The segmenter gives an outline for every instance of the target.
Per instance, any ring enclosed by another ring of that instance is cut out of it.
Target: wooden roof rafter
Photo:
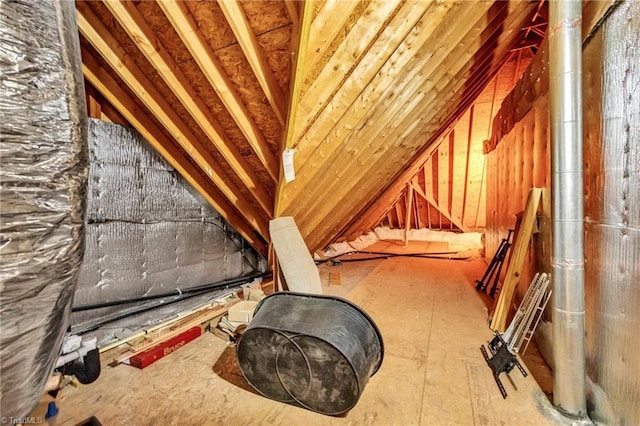
[[[284,126],[287,118],[286,103],[284,95],[277,82],[272,72],[255,35],[245,14],[239,1],[235,0],[220,0],[218,3],[228,22],[245,55],[273,110],[281,125]]]
[[[230,203],[241,211],[246,221],[268,242],[268,230],[266,222],[258,212],[241,194],[237,187],[227,179],[223,170],[189,128],[179,117],[164,98],[95,15],[86,3],[80,1],[77,6],[79,12],[78,17],[78,25],[81,33],[100,55],[119,76],[126,85],[131,89],[158,120],[185,150]],[[242,226],[241,221],[230,222],[234,226]],[[249,241],[256,241],[252,237]]]
[[[233,144],[229,143],[225,132],[189,83],[177,65],[146,23],[144,19],[133,3],[116,0],[104,2],[105,5],[127,33],[131,39],[135,40],[137,47],[146,57],[189,113],[229,164],[257,201],[267,216],[271,217],[273,213],[273,201],[254,172],[249,166]]]
[[[302,72],[303,77],[306,78],[317,62],[325,53],[328,47],[338,34],[345,26],[349,17],[353,11],[358,5],[359,1],[327,0],[323,5],[318,14],[311,24],[310,31],[314,38],[312,44],[308,47]],[[337,6],[342,10],[340,15],[336,17],[333,12]]]
[[[397,192],[403,190],[402,185],[409,180],[414,180],[414,176],[420,167],[424,167],[428,164],[435,165],[437,158],[434,153],[426,152],[414,160],[411,165],[407,167],[405,171],[383,194],[378,197],[372,206],[363,210],[367,213],[362,214],[349,225],[344,231],[344,235],[355,237],[376,224],[384,217],[390,203],[394,203]],[[494,107],[497,97],[498,81],[508,81],[510,85],[502,87],[498,103],[508,92],[516,82],[522,68],[520,64],[522,55],[517,55],[512,48],[509,55],[511,66],[502,68],[485,91],[489,92],[490,106],[486,111],[489,118],[494,116]],[[469,173],[469,156],[471,140],[471,130],[475,122],[474,114],[475,103],[469,109],[465,115],[469,119],[469,124],[466,143],[466,165],[464,181]],[[478,228],[478,210],[468,218],[463,208],[461,215],[465,223],[473,229]],[[476,136],[480,136],[484,140],[490,136],[492,119],[486,123],[486,134],[478,129]],[[481,184],[478,197],[478,209],[483,187]],[[434,147],[438,147],[445,137],[443,135]],[[482,175],[484,175],[484,160],[482,166]],[[464,193],[466,197],[467,186],[464,186]],[[463,202],[463,207],[466,207],[466,202]],[[425,181],[427,175],[425,167]],[[527,60],[532,60],[530,55]]]
[[[442,93],[458,93],[463,83],[469,90],[466,100],[458,98],[440,97],[432,91],[428,91],[427,96],[421,106],[403,117],[404,124],[396,124],[400,129],[410,125],[416,120],[421,120],[431,124],[419,126],[419,131],[410,136],[415,140],[426,140],[429,136],[436,137],[439,129],[448,126],[447,121],[456,118],[452,116],[435,121],[429,118],[433,111],[452,112],[457,108],[463,108],[466,102],[471,102],[476,89],[471,90],[472,86],[482,88],[483,75],[492,75],[489,71],[497,70],[513,45],[508,41],[514,39],[531,12],[531,5],[512,5],[500,4],[500,7],[514,8],[507,13],[511,18],[509,27],[505,27],[500,17],[500,13],[496,13],[491,25],[487,22],[478,29],[471,28],[477,34],[482,33],[482,48],[474,53],[474,57],[480,60],[472,69],[467,52],[454,53],[446,52],[456,60],[452,66],[437,66],[436,75],[440,75],[439,79],[445,82],[444,87],[435,78],[434,87],[443,87]],[[343,204],[342,209],[352,212],[349,216],[344,215],[342,219],[333,220],[332,228],[326,223],[317,226],[317,218],[306,228],[313,230],[307,241],[313,249],[329,244],[334,237],[343,233],[355,216],[362,214],[371,200],[375,200],[380,194],[379,188],[369,185],[366,191],[361,190],[349,197],[349,202]],[[406,150],[390,148],[401,145],[391,143],[386,150],[389,155],[381,156],[372,162],[368,170],[375,170],[378,175],[375,181],[387,179],[393,183],[396,178],[383,174],[380,170],[401,170],[412,159],[406,157]],[[386,131],[377,135],[359,135],[358,140],[395,140],[400,133],[390,133]],[[353,181],[353,187],[362,188],[366,183],[365,176],[371,181],[371,173],[360,173],[366,166],[358,165],[357,176]],[[332,187],[327,189],[335,198],[342,201],[346,197],[341,191],[335,192]],[[408,87],[415,83],[411,82],[405,88],[396,85],[396,89],[404,93],[412,93],[416,90]],[[492,48],[493,42],[497,47],[492,55],[483,54],[482,49]],[[336,207],[331,202],[324,204],[328,210]],[[464,44],[472,43],[472,39],[466,38]],[[403,181],[400,186],[400,190],[405,185]],[[480,73],[476,70],[488,70]],[[399,103],[396,98],[395,107]],[[377,123],[378,119],[370,120]]]
[[[184,3],[178,0],[164,0],[157,3],[188,49],[212,87],[216,92],[251,146],[255,154],[266,169],[275,183],[278,179],[278,170],[279,164],[267,144],[264,138],[227,75],[204,38],[191,14]]]
[[[346,209],[356,208],[364,199],[373,198],[380,188],[365,184],[367,180],[383,181],[388,178],[385,174],[398,167],[402,167],[415,152],[407,151],[406,142],[407,130],[413,128],[421,133],[426,133],[425,127],[428,117],[438,110],[431,102],[424,102],[428,97],[433,101],[438,92],[431,90],[439,85],[441,80],[448,82],[452,80],[448,74],[455,70],[465,71],[467,62],[463,53],[474,41],[474,37],[468,36],[457,27],[467,28],[479,38],[483,28],[479,26],[469,27],[468,18],[462,19],[464,11],[479,20],[484,18],[482,11],[488,9],[491,5],[487,3],[463,2],[457,14],[449,12],[433,34],[449,34],[449,38],[456,36],[455,46],[460,53],[452,55],[448,51],[440,50],[431,55],[413,55],[413,73],[402,74],[388,84],[380,102],[362,118],[361,122],[375,124],[356,127],[355,131],[349,134],[347,141],[352,140],[351,144],[343,142],[332,157],[326,156],[328,162],[333,160],[338,173],[334,175],[333,182],[341,182],[341,174],[348,171],[352,187],[369,188],[364,191],[360,191],[347,201]],[[325,234],[333,233],[326,223],[322,223],[322,214],[308,216],[309,211],[315,211],[312,206],[307,212],[293,213],[304,217],[299,221],[304,229],[313,230],[313,237],[309,240],[312,247],[321,245]],[[352,144],[356,150],[360,140],[374,140],[386,148],[376,154],[363,156],[357,151],[352,151],[349,155],[345,155],[345,149]],[[333,195],[333,200],[323,200],[323,212],[334,209],[337,201],[346,199],[344,193],[350,189],[334,184],[325,190]],[[453,60],[455,64],[445,67],[440,65],[447,60]],[[303,199],[310,195],[312,200],[319,198],[312,194],[304,193]],[[422,75],[420,79],[413,77],[418,72]],[[306,205],[304,201],[298,200],[297,205]],[[502,22],[496,19],[495,26],[499,26]],[[412,138],[422,139],[420,136],[411,135]],[[418,49],[421,44],[411,44]],[[429,50],[429,45],[425,45],[424,49]],[[311,221],[305,220],[304,216],[309,217]]]
[[[316,166],[318,161],[322,161],[326,164],[330,163],[329,159],[342,148],[346,141],[352,134],[352,129],[362,129],[361,123],[375,122],[369,118],[373,112],[364,108],[354,106],[360,104],[375,104],[386,92],[395,90],[392,85],[398,72],[411,58],[410,52],[414,52],[427,40],[434,30],[434,26],[425,26],[420,33],[406,33],[407,37],[403,40],[403,34],[399,31],[377,43],[381,45],[397,44],[397,49],[387,55],[379,56],[374,52],[371,59],[366,61],[367,71],[356,70],[357,74],[351,78],[369,82],[360,92],[357,86],[350,84],[351,79],[335,93],[322,112],[316,118],[308,130],[298,135],[296,161],[298,173],[296,180],[290,183],[278,201],[285,207],[290,207],[293,199],[297,198],[310,182],[317,180],[322,169]],[[360,38],[360,32],[367,32],[367,25],[360,25],[343,43],[347,50],[354,40]],[[437,17],[444,17],[450,6],[446,3],[432,13]],[[410,9],[413,14],[405,25],[410,28],[411,23],[417,21],[421,15],[416,15],[414,10]],[[323,137],[322,145],[320,149],[313,143],[313,139]],[[340,117],[336,113],[347,106],[352,106]],[[349,56],[351,52],[347,51],[344,55]],[[318,153],[321,159],[317,159]],[[314,199],[309,195],[308,199]],[[376,62],[380,67],[376,67]]]
[[[82,53],[83,60],[82,69],[85,77],[105,98],[152,146],[186,181],[190,184],[251,244],[262,253],[266,254],[266,247],[263,242],[256,237],[253,227],[242,217],[238,213],[226,198],[198,168],[168,139],[162,131],[147,114],[136,103],[110,74],[99,63],[90,52],[83,48]]]
[[[295,118],[298,107],[300,94],[304,78],[302,71],[305,63],[307,48],[309,40],[313,9],[313,0],[306,0],[304,4],[297,37],[294,40],[296,52],[295,59],[295,63],[291,63],[292,77],[290,84],[289,107],[288,117],[285,130],[282,141],[282,151],[291,148],[297,126]],[[284,170],[281,170],[281,178],[276,192],[275,207],[275,213],[276,217],[282,216],[283,207],[282,202],[282,195],[285,190],[286,182],[284,178]]]
[[[429,191],[425,191],[418,185],[414,181],[410,184],[414,191],[434,207],[445,217],[459,229],[464,232],[468,231],[467,227],[463,224],[461,219],[457,217],[448,210],[441,207],[440,204],[433,196]]]

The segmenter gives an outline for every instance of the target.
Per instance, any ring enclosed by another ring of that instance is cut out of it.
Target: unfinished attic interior
[[[640,341],[640,3],[633,1],[230,0],[88,1],[0,1],[0,132],[0,409],[3,423],[76,425],[241,424],[572,424],[576,422],[624,425],[640,424]]]

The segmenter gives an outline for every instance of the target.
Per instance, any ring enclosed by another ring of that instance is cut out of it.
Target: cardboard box
[[[231,322],[249,323],[253,317],[253,313],[258,303],[259,302],[253,301],[242,301],[235,304],[229,308],[228,313],[228,320]]]

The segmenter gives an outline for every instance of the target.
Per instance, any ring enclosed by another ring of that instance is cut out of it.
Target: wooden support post
[[[421,213],[420,208],[418,204],[418,199],[414,192],[413,195],[414,213],[416,221],[415,224],[417,228],[417,229],[421,229],[423,227]]]
[[[467,199],[469,173],[470,153],[473,135],[474,113],[474,105],[471,105],[469,112],[469,125],[467,141],[466,149],[464,181],[463,182],[464,186],[463,193],[462,209],[461,214],[461,220],[464,225],[465,221],[465,216]]]
[[[414,195],[413,191],[413,187],[411,183],[408,183],[406,190],[406,211],[405,222],[404,245],[408,245],[409,232],[411,228],[411,221],[412,203]]]
[[[402,217],[400,210],[400,203],[398,200],[395,205],[395,212],[397,220],[398,226],[398,228],[401,228],[403,225],[401,221],[401,217]]]
[[[96,91],[93,86],[89,86],[86,90],[87,104],[87,117],[101,119],[102,114],[101,109],[101,105],[96,98]]]
[[[454,182],[454,165],[455,143],[455,131],[453,128],[449,135],[448,146],[448,179],[447,206],[448,212],[451,216],[453,212],[453,204]]]

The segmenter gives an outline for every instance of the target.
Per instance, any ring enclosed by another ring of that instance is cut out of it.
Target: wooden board
[[[513,298],[517,286],[520,280],[520,276],[529,247],[533,230],[536,223],[536,215],[543,188],[531,188],[519,231],[515,238],[504,281],[491,322],[491,328],[496,331],[505,332],[507,317],[511,308]]]
[[[329,287],[340,287],[342,286],[342,282],[340,272],[330,272],[328,276],[328,283]]]

